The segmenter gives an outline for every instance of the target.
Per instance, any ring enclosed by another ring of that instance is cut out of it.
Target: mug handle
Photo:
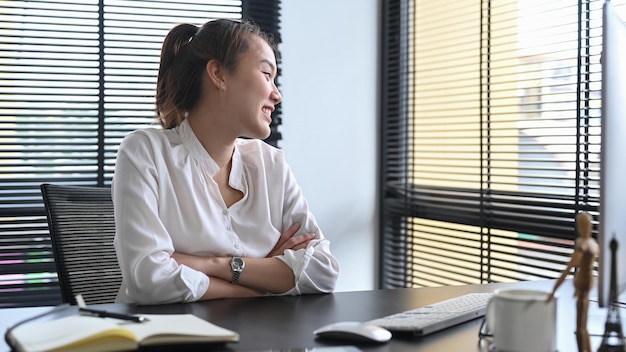
[[[498,324],[494,324],[495,318],[495,307],[494,302],[497,298],[497,296],[493,295],[488,302],[486,309],[485,318],[486,327],[489,334],[493,335],[497,332],[495,332],[495,328]]]

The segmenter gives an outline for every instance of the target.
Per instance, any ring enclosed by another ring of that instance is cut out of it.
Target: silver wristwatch
[[[231,283],[236,284],[238,283],[240,275],[243,270],[245,266],[245,263],[241,257],[232,257],[231,261],[232,277]]]

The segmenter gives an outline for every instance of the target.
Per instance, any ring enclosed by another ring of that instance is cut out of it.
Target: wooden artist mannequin
[[[594,260],[599,252],[599,247],[595,239],[591,238],[592,226],[592,218],[589,214],[580,212],[576,217],[576,225],[579,233],[579,237],[576,241],[574,252],[566,268],[556,283],[552,291],[547,300],[549,301],[553,298],[556,291],[570,272],[573,266],[579,269],[575,273],[574,281],[575,295],[577,298],[576,309],[577,307],[576,331],[577,343],[579,352],[591,352],[590,338],[587,329],[587,320],[589,297],[589,293],[593,287],[593,266]]]

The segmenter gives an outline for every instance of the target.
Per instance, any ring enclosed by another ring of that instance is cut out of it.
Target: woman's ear
[[[219,90],[224,90],[225,88],[224,73],[224,69],[221,63],[214,59],[208,61],[205,67],[206,72],[213,87]]]

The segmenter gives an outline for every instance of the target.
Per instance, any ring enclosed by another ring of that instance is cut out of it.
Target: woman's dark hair
[[[241,22],[230,20],[221,19],[207,22],[200,28],[191,24],[180,24],[170,30],[163,43],[158,74],[156,92],[156,109],[158,121],[165,130],[178,126],[184,119],[186,114],[196,103],[200,95],[202,73],[208,61],[215,59],[222,64],[226,70],[232,71],[237,65],[240,54],[246,51],[249,47],[250,34],[257,35],[266,41],[277,55],[276,46],[271,37],[260,30],[258,26],[246,21]]]

